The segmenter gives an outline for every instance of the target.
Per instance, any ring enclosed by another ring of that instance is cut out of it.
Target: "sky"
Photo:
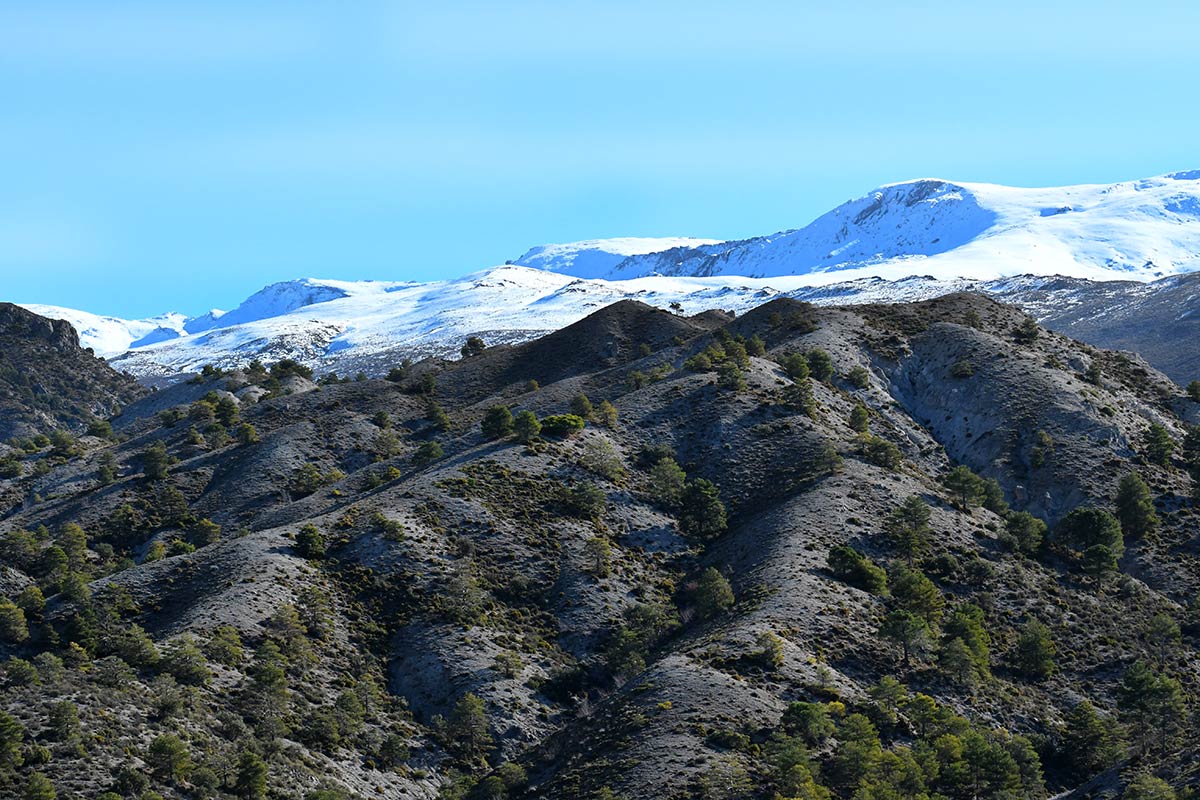
[[[855,2],[521,2],[269,2],[0,1],[0,300],[53,304],[127,317],[228,308],[267,283],[299,277],[420,281],[454,277],[513,259],[535,244],[617,236],[695,236],[730,239],[795,228],[880,184],[927,176],[1028,186],[1114,182],[1200,167],[1200,104],[1194,103],[1200,66],[1200,4],[1192,2]]]

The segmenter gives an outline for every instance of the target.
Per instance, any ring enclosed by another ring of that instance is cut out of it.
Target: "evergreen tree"
[[[851,429],[859,433],[867,433],[869,428],[869,413],[867,407],[861,402],[857,402],[853,408],[848,419],[848,423]]]
[[[942,593],[931,580],[918,570],[899,564],[889,575],[889,585],[892,596],[900,608],[919,615],[931,626],[940,620],[945,603]]]
[[[1014,512],[1007,516],[1005,538],[1009,544],[1019,551],[1028,555],[1032,555],[1040,549],[1048,530],[1046,523],[1027,512]]]
[[[964,465],[960,465],[951,469],[943,478],[942,482],[951,493],[956,506],[961,510],[968,511],[970,507],[979,503],[983,498],[984,485],[982,479]]]
[[[169,461],[165,445],[162,441],[156,441],[142,452],[142,467],[146,479],[154,481],[165,479],[168,473]]]
[[[1083,507],[1073,510],[1060,521],[1055,530],[1055,538],[1059,543],[1084,553],[1093,546],[1101,545],[1108,549],[1115,558],[1120,558],[1124,552],[1124,541],[1119,521],[1107,512],[1099,509]]]
[[[1123,745],[1116,725],[1109,719],[1101,715],[1090,702],[1085,700],[1074,706],[1065,716],[1060,750],[1067,763],[1074,780],[1081,783],[1116,764],[1122,755]]]
[[[724,532],[727,526],[726,509],[720,498],[719,491],[715,484],[705,479],[699,478],[687,484],[681,498],[681,509],[679,515],[680,528],[685,535],[703,539],[713,538]]]
[[[6,712],[0,710],[0,774],[6,771],[14,769],[22,765],[23,761],[22,747],[25,733],[19,722]]]
[[[497,405],[489,408],[481,421],[481,429],[487,439],[498,439],[510,435],[513,431],[513,418],[508,406]]]
[[[653,500],[668,508],[677,507],[682,501],[686,487],[686,474],[671,457],[663,457],[651,468],[648,478],[648,487],[649,493]]]
[[[834,374],[834,368],[832,360],[830,356],[826,351],[819,349],[813,349],[807,353],[808,366],[812,379],[821,382],[827,382],[831,380]]]
[[[245,751],[239,756],[236,767],[236,773],[234,788],[237,795],[242,800],[264,800],[267,795],[267,784],[268,768],[266,763],[255,752]]]
[[[618,418],[618,412],[615,406],[611,402],[606,399],[601,401],[595,409],[595,416],[598,423],[607,428],[612,429],[617,426]]]
[[[1147,772],[1138,772],[1126,785],[1121,800],[1175,800],[1176,794],[1170,785],[1163,780]]]
[[[1116,514],[1124,536],[1135,539],[1153,533],[1157,527],[1159,520],[1155,512],[1153,501],[1149,488],[1139,474],[1135,471],[1127,474],[1120,480],[1116,500]]]
[[[1127,670],[1118,689],[1118,705],[1140,752],[1147,753],[1156,750],[1160,753],[1165,753],[1183,728],[1186,714],[1181,686],[1175,679],[1157,672],[1144,661],[1138,660]]]
[[[27,778],[21,800],[56,800],[57,796],[56,790],[52,782],[43,774],[39,772],[34,772]]]
[[[1143,438],[1143,454],[1150,463],[1165,467],[1170,465],[1171,458],[1176,446],[1167,429],[1162,424],[1155,423],[1150,425]]]
[[[6,597],[0,595],[0,642],[11,644],[18,644],[27,640],[29,636],[26,618],[24,610]]]
[[[1056,667],[1054,659],[1056,652],[1056,646],[1051,638],[1049,629],[1038,620],[1030,620],[1021,629],[1016,645],[1014,657],[1018,670],[1027,677],[1036,680],[1044,680],[1052,674]]]
[[[731,587],[728,581],[719,571],[712,567],[707,567],[699,578],[694,594],[694,598],[698,614],[701,619],[710,619],[733,605],[735,598]]]
[[[921,651],[929,638],[929,627],[924,618],[905,609],[896,609],[887,614],[879,630],[882,637],[895,643],[901,647],[903,668],[907,670],[912,652]]]
[[[929,524],[931,513],[929,506],[917,495],[909,495],[902,504],[890,513],[885,523],[886,528],[900,552],[907,560],[910,566],[928,548],[930,531]]]
[[[483,703],[479,697],[471,693],[467,693],[460,698],[455,705],[446,724],[447,746],[460,757],[469,761],[481,761],[494,745]]]
[[[482,354],[485,350],[487,346],[483,339],[477,336],[470,336],[460,350],[460,353],[463,358],[470,358]]]

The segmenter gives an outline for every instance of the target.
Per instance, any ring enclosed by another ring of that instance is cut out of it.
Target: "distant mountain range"
[[[71,321],[83,342],[117,366],[143,378],[171,377],[209,363],[226,366],[290,356],[318,368],[377,374],[402,358],[454,354],[468,335],[481,335],[490,343],[524,341],[572,323],[604,305],[627,298],[692,314],[715,306],[740,312],[781,294],[816,303],[890,302],[922,299],[962,290],[978,291],[1023,306],[1047,325],[1100,346],[1136,349],[1178,381],[1200,373],[1200,356],[1177,343],[1197,340],[1199,284],[1187,274],[1200,269],[1200,170],[1117,184],[1029,189],[928,179],[888,185],[838,207],[803,228],[739,241],[625,238],[538,246],[514,261],[452,280],[429,282],[366,282],[302,279],[269,285],[227,313],[216,310],[192,319],[177,313],[130,321],[52,306],[26,305],[37,314]]]

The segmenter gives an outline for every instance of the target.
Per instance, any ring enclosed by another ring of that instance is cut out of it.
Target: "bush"
[[[959,360],[952,365],[950,369],[950,375],[954,378],[959,379],[963,379],[971,377],[975,374],[975,368],[972,362],[968,360]]]
[[[298,554],[307,559],[322,559],[325,555],[325,543],[323,535],[314,524],[306,524],[301,528],[296,537],[296,550]]]
[[[827,557],[827,564],[835,577],[872,594],[887,595],[887,576],[885,571],[860,552],[847,545],[839,545],[831,549]]]
[[[865,389],[869,387],[870,383],[870,374],[868,370],[861,366],[854,366],[846,375],[847,382],[854,387],[858,389]]]
[[[426,466],[444,457],[444,450],[441,444],[435,440],[431,440],[422,443],[415,452],[412,458],[414,465],[421,467]]]
[[[542,421],[542,433],[547,436],[566,438],[582,430],[585,425],[585,421],[582,417],[572,414],[546,416]]]
[[[625,471],[621,455],[613,445],[606,439],[597,437],[589,440],[584,446],[580,459],[580,466],[593,473],[612,481],[617,481],[625,475]]]
[[[898,471],[902,465],[903,461],[901,452],[897,446],[890,442],[877,436],[867,435],[862,442],[862,454],[867,461],[890,471]]]
[[[565,503],[570,511],[576,516],[584,518],[593,518],[598,517],[604,512],[607,501],[607,497],[601,488],[591,483],[578,483],[566,492]]]
[[[591,402],[585,394],[579,392],[572,400],[570,404],[570,413],[582,418],[586,420],[591,418],[594,410]]]

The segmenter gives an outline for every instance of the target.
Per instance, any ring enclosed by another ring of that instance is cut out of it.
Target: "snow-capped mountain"
[[[573,271],[573,247],[537,248],[514,262],[589,277],[616,279],[660,275],[775,277],[785,275],[810,275],[813,282],[838,282],[863,277],[899,278],[915,274],[946,278],[991,279],[1015,274],[1062,275],[1100,280],[1130,278],[1146,280],[1200,268],[1200,170],[1117,184],[1032,189],[928,179],[888,185],[835,208],[803,228],[740,241],[675,245],[660,251],[629,255],[601,275],[589,264],[585,273]]]
[[[67,319],[79,330],[82,342],[120,367],[143,377],[163,377],[194,370],[207,363],[233,367],[253,359],[296,358],[321,369],[378,374],[404,357],[454,356],[467,336],[480,335],[491,343],[518,342],[563,327],[612,302],[629,298],[690,314],[712,308],[741,311],[782,293],[815,303],[889,302],[922,299],[960,290],[980,291],[1026,306],[1039,317],[1070,325],[1062,309],[1078,308],[1094,319],[1105,302],[1125,302],[1138,286],[1140,307],[1162,309],[1152,299],[1161,286],[1178,303],[1195,306],[1195,299],[1161,277],[1200,270],[1200,171],[1111,185],[1032,189],[929,180],[892,184],[836,208],[802,229],[734,242],[699,239],[608,239],[534,247],[514,262],[455,279],[427,283],[301,279],[268,285],[228,312],[214,311],[189,319],[174,313],[134,322],[49,306],[27,306],[38,314]],[[1094,324],[1084,327],[1097,345],[1104,329]]]
[[[134,348],[181,336],[188,319],[184,314],[169,312],[155,317],[137,320],[129,320],[51,305],[33,304],[22,304],[25,308],[39,315],[53,319],[64,319],[71,323],[79,334],[82,346],[92,348],[97,355],[108,356],[119,354]]]

